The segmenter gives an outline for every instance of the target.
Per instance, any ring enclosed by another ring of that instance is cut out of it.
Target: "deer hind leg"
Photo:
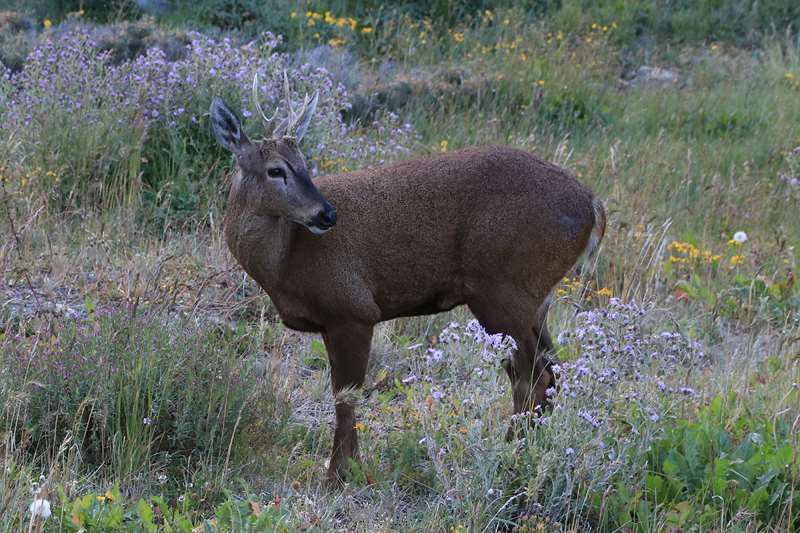
[[[511,382],[514,414],[535,413],[547,406],[546,390],[556,384],[545,355],[552,347],[552,342],[545,323],[547,304],[544,298],[535,298],[522,291],[508,289],[496,290],[485,291],[489,296],[482,296],[468,303],[471,310],[483,327],[490,333],[501,333],[512,336],[518,345],[510,363],[505,368]],[[506,438],[513,438],[514,430],[510,427]]]
[[[349,324],[332,328],[327,328],[323,336],[330,363],[333,393],[335,402],[335,425],[332,451],[327,476],[329,483],[340,483],[349,467],[350,459],[358,460],[358,443],[355,425],[355,403],[365,378],[373,331],[373,325],[355,324]]]
[[[542,365],[541,372],[542,379],[540,381],[545,391],[551,388],[556,389],[557,383],[555,375],[551,369],[552,363],[548,356],[554,353],[554,347],[546,321],[547,315],[552,298],[548,296],[538,309],[536,315],[536,321],[534,325],[534,334],[536,337],[536,351],[538,364]],[[550,407],[550,400],[546,397],[543,407]]]

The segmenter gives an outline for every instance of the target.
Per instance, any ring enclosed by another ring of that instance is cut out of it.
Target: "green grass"
[[[41,120],[0,140],[0,269],[0,530],[27,529],[33,488],[54,504],[45,531],[165,530],[258,531],[286,530],[519,531],[792,531],[800,528],[800,461],[798,457],[800,294],[795,279],[800,247],[800,184],[800,91],[800,48],[791,23],[799,17],[793,2],[670,2],[670,10],[650,1],[600,3],[566,0],[513,6],[453,2],[405,3],[395,11],[371,2],[286,2],[274,4],[237,2],[216,21],[220,3],[208,1],[145,24],[169,34],[177,27],[229,32],[236,42],[267,28],[286,34],[285,51],[306,53],[331,40],[356,61],[331,75],[356,96],[384,90],[383,108],[363,113],[349,140],[339,138],[332,106],[312,137],[327,147],[312,157],[322,170],[349,169],[377,161],[352,154],[369,138],[383,149],[396,141],[385,118],[390,110],[415,130],[400,137],[413,153],[431,153],[480,143],[522,146],[569,169],[603,198],[610,220],[603,247],[592,273],[562,283],[549,322],[554,334],[565,333],[557,355],[560,363],[629,370],[619,382],[595,384],[591,394],[559,392],[556,410],[515,445],[504,442],[512,404],[505,373],[473,342],[441,342],[441,329],[471,319],[466,311],[394,321],[379,327],[358,419],[362,461],[341,490],[321,485],[331,439],[332,402],[326,353],[318,338],[286,331],[269,301],[233,261],[220,238],[226,175],[232,161],[215,148],[203,122],[146,130],[118,126],[134,114],[105,102],[101,120],[72,129],[63,109],[41,109]],[[622,340],[632,322],[643,354],[671,352],[678,363],[633,363],[620,355],[582,361],[592,351],[575,338],[586,318],[575,311],[595,311],[607,338]],[[138,16],[132,9],[108,10],[96,3],[52,5],[44,2],[31,6],[37,19],[62,17],[82,6],[93,23]],[[674,85],[636,84],[632,78],[640,65],[666,67],[679,74]],[[203,85],[191,93],[193,110],[200,117],[212,92],[223,90],[235,101],[249,88]],[[625,324],[608,293],[643,307]],[[356,20],[356,31],[324,20],[324,11]],[[443,349],[443,363],[427,364],[426,348]],[[703,345],[703,359],[687,365],[696,341]],[[737,230],[749,235],[742,245],[729,242]],[[311,26],[306,11],[320,14]]]

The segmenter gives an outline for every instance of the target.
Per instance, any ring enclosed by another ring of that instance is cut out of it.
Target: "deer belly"
[[[281,320],[285,326],[293,330],[304,332],[320,332],[324,329],[319,324],[315,322],[302,317],[285,315],[279,312]]]
[[[434,314],[450,310],[459,305],[464,303],[462,298],[458,297],[450,291],[445,292],[436,292],[424,295],[424,297],[418,298],[408,301],[385,302],[381,307],[382,313],[382,320],[388,320],[400,317]]]

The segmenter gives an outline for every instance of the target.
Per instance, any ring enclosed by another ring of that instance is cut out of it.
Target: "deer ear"
[[[318,90],[305,108],[303,113],[297,120],[297,124],[296,137],[299,143],[305,135],[313,117],[318,100],[319,93]]]
[[[236,114],[227,105],[221,97],[214,97],[210,109],[210,116],[213,133],[218,142],[224,147],[230,151],[235,153],[239,151],[244,145],[249,144],[249,140],[242,130],[241,122]]]

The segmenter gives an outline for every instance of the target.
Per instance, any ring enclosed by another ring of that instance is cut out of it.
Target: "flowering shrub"
[[[291,64],[289,56],[275,51],[281,39],[269,33],[243,47],[234,46],[229,39],[216,40],[194,32],[185,57],[169,62],[164,51],[154,47],[138,58],[113,65],[108,51],[102,51],[89,34],[79,28],[56,37],[45,35],[41,44],[32,51],[20,73],[0,72],[0,115],[2,135],[11,140],[8,158],[16,165],[38,166],[54,171],[54,178],[42,175],[32,186],[53,195],[59,205],[95,203],[117,193],[136,198],[142,185],[157,193],[174,182],[197,182],[214,167],[213,160],[223,154],[213,143],[203,119],[213,95],[223,95],[242,116],[254,137],[260,137],[259,123],[252,118],[251,85],[256,72],[259,76],[258,94],[264,109],[285,108],[281,73],[285,70],[296,93],[320,91],[315,121],[305,148],[313,163],[316,156],[341,163],[327,166],[326,170],[349,168],[355,160],[361,164],[389,160],[405,153],[414,133],[409,125],[400,125],[397,116],[389,115],[378,119],[372,132],[361,133],[341,120],[340,110],[349,106],[346,88],[334,81],[325,68]]]
[[[572,400],[579,398],[593,406],[600,418],[619,398],[620,388],[625,389],[630,382],[638,382],[640,391],[622,393],[625,400],[639,406],[643,412],[649,412],[656,418],[660,398],[644,395],[645,390],[693,397],[694,393],[690,388],[668,383],[680,378],[690,369],[703,366],[708,361],[701,344],[674,330],[647,331],[645,320],[651,309],[633,302],[623,302],[617,298],[611,298],[607,307],[585,311],[578,314],[575,329],[558,335],[558,343],[572,349],[578,357],[552,367],[560,379],[559,383],[565,398]]]
[[[443,494],[439,505],[453,507],[458,498],[501,497],[501,501],[516,502],[538,516],[583,521],[601,508],[604,493],[619,484],[642,484],[641,474],[646,468],[646,450],[660,434],[662,427],[687,409],[694,412],[702,398],[693,388],[692,371],[710,362],[702,344],[686,336],[652,306],[610,297],[606,305],[579,313],[572,326],[558,334],[558,363],[551,367],[558,377],[558,388],[548,390],[554,409],[535,415],[535,423],[512,448],[503,444],[509,419],[510,385],[502,364],[512,357],[517,345],[509,336],[488,334],[476,320],[449,323],[427,348],[415,344],[408,348],[419,355],[398,385],[405,397],[398,415],[404,428],[414,429],[417,440],[404,440],[398,456],[414,459],[402,468],[425,475],[438,494]],[[387,443],[395,448],[402,439],[390,431]],[[380,466],[369,466],[373,479],[381,480]],[[482,489],[465,481],[479,476],[485,484]],[[453,493],[468,486],[477,492],[471,496]],[[588,491],[588,497],[581,496],[576,504],[576,494]]]
[[[490,334],[483,328],[477,320],[473,319],[462,326],[456,322],[452,322],[442,330],[438,338],[443,343],[455,345],[461,348],[477,349],[482,362],[492,367],[496,367],[512,357],[517,345],[513,338],[502,333]],[[432,349],[428,349],[428,354],[434,353],[443,354],[442,350]],[[442,360],[440,355],[437,360]]]

